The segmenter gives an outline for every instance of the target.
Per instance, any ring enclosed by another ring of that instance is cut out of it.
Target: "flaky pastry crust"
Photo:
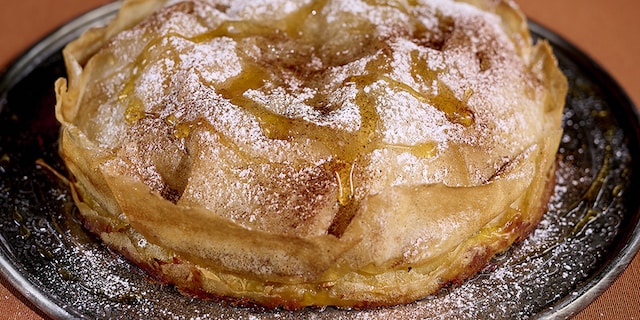
[[[310,306],[371,307],[412,302],[474,275],[492,256],[526,235],[540,219],[553,186],[554,161],[561,134],[561,118],[567,84],[546,41],[533,45],[522,13],[509,1],[417,0],[390,2],[331,0],[315,1],[127,0],[109,26],[88,31],[63,50],[69,78],[56,81],[56,115],[61,124],[60,153],[74,179],[75,200],[87,228],[155,276],[188,292],[227,298],[237,302],[292,309]]]

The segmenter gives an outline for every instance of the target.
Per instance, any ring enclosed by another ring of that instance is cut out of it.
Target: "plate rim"
[[[122,1],[118,0],[91,10],[72,19],[42,38],[11,61],[5,69],[0,71],[0,113],[6,101],[6,96],[10,89],[27,75],[48,56],[60,50],[70,41],[74,39],[83,31],[92,27],[103,26],[108,19],[115,15]],[[566,295],[550,307],[532,316],[537,319],[549,319],[568,318],[574,316],[584,309],[611,286],[630,264],[640,250],[640,205],[635,214],[636,222],[631,233],[627,235],[628,241],[615,250],[612,256],[598,272],[593,274],[576,296]],[[640,141],[640,111],[617,81],[602,66],[571,42],[532,19],[528,19],[529,30],[550,42],[555,49],[559,49],[579,59],[575,63],[595,76],[599,84],[606,84],[605,94],[613,95],[616,102],[622,102],[623,107],[612,108],[627,115],[635,134],[636,142]],[[49,295],[32,283],[8,257],[11,253],[7,251],[6,239],[0,233],[0,273],[13,288],[43,313],[55,319],[83,318],[87,316],[70,312],[56,298]],[[633,145],[637,150],[639,145]]]
[[[604,266],[586,282],[584,287],[580,289],[577,297],[571,298],[566,296],[555,303],[553,307],[539,313],[533,318],[546,319],[569,318],[576,315],[599,297],[616,281],[640,251],[640,206],[635,213],[636,223],[628,237],[628,241],[624,243]],[[626,114],[635,134],[636,142],[640,139],[640,111],[616,79],[597,62],[574,44],[536,21],[529,18],[528,22],[530,30],[553,44],[554,50],[561,50],[564,54],[569,53],[573,57],[577,58],[576,64],[590,72],[601,84],[605,84],[607,88],[603,92],[609,95],[613,95],[616,102],[620,102],[625,107],[611,108],[619,113]],[[638,150],[637,143],[631,146]],[[631,181],[636,185],[639,183]]]
[[[32,46],[23,51],[12,61],[8,65],[6,69],[0,71],[0,112],[3,112],[3,107],[6,103],[7,95],[12,87],[18,83],[48,57],[55,52],[60,50],[69,42],[78,37],[81,32],[90,28],[104,26],[108,19],[115,15],[123,0],[118,0],[88,11],[70,20],[35,42]],[[54,297],[47,294],[30,281],[20,271],[21,267],[12,263],[8,256],[6,240],[0,232],[0,272],[6,281],[19,293],[41,312],[54,319],[83,319],[87,317],[65,309],[62,303]]]

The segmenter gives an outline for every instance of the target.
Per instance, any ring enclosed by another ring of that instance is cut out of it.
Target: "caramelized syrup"
[[[472,125],[474,121],[473,114],[466,103],[474,92],[467,90],[463,99],[458,99],[453,91],[438,79],[438,74],[446,70],[431,70],[415,51],[412,55],[411,75],[417,83],[437,83],[437,94],[419,92],[406,83],[395,80],[391,77],[392,56],[384,45],[371,34],[364,38],[374,39],[359,51],[372,50],[374,54],[360,75],[352,75],[343,81],[343,85],[356,89],[355,100],[361,119],[359,128],[353,131],[341,130],[276,113],[245,95],[249,90],[259,90],[267,86],[288,88],[279,76],[296,68],[297,74],[301,73],[306,85],[313,86],[315,80],[312,75],[319,70],[297,70],[306,67],[284,61],[255,61],[239,49],[237,53],[242,63],[242,73],[217,85],[217,93],[234,105],[241,106],[256,118],[266,138],[281,140],[291,140],[300,137],[320,142],[332,153],[324,168],[333,173],[338,189],[337,199],[339,211],[330,229],[331,233],[340,236],[356,213],[360,200],[354,195],[359,183],[356,172],[367,165],[367,155],[377,149],[390,149],[399,152],[407,152],[419,158],[434,157],[437,151],[437,144],[432,142],[407,145],[383,143],[380,116],[378,112],[377,89],[375,83],[382,82],[394,90],[406,92],[420,102],[431,105],[443,112],[449,121],[466,126]],[[308,61],[320,47],[326,50],[319,35],[308,32],[309,28],[300,27],[320,21],[322,10],[327,0],[314,2],[290,14],[286,18],[267,26],[253,21],[225,21],[213,30],[189,38],[174,32],[150,41],[136,59],[130,76],[119,95],[119,103],[127,103],[124,118],[131,125],[148,116],[143,101],[135,95],[135,87],[142,71],[147,67],[157,46],[170,37],[176,37],[196,43],[208,42],[221,36],[237,40],[251,37],[264,39],[263,53],[283,50],[279,42],[296,41],[298,51],[275,52],[277,57],[292,57]],[[204,120],[184,122],[173,114],[164,118],[164,122],[174,128],[174,136],[179,139],[187,138],[195,126],[206,125]],[[332,111],[326,100],[328,93],[316,89],[317,95],[304,101],[322,112]],[[167,56],[179,65],[179,53],[168,51]],[[209,85],[213,85],[200,76],[201,81]],[[335,56],[341,52],[332,52]]]

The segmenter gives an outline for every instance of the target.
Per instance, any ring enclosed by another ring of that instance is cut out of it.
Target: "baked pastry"
[[[561,134],[561,117],[567,85],[546,41],[533,45],[522,13],[509,1],[471,0],[417,0],[390,2],[334,0],[313,1],[125,0],[116,18],[106,27],[90,30],[64,48],[68,78],[56,81],[56,115],[61,124],[60,153],[73,177],[74,197],[87,229],[158,278],[190,293],[226,298],[237,303],[294,309],[308,306],[369,307],[408,303],[474,275],[494,254],[504,250],[531,231],[544,212],[554,181],[554,161]]]

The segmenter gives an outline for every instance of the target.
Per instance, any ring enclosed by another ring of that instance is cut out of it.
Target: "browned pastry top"
[[[560,122],[566,84],[546,43],[532,46],[523,16],[510,3],[499,1],[405,1],[379,3],[375,1],[192,1],[126,1],[117,19],[108,27],[90,32],[66,48],[65,56],[69,71],[68,89],[62,81],[58,82],[58,119],[63,123],[62,148],[85,195],[116,219],[138,231],[150,242],[215,272],[229,272],[254,279],[287,283],[332,281],[354,271],[373,274],[436,262],[513,210],[527,214],[528,198],[545,202],[540,193],[552,164],[561,130]]]

